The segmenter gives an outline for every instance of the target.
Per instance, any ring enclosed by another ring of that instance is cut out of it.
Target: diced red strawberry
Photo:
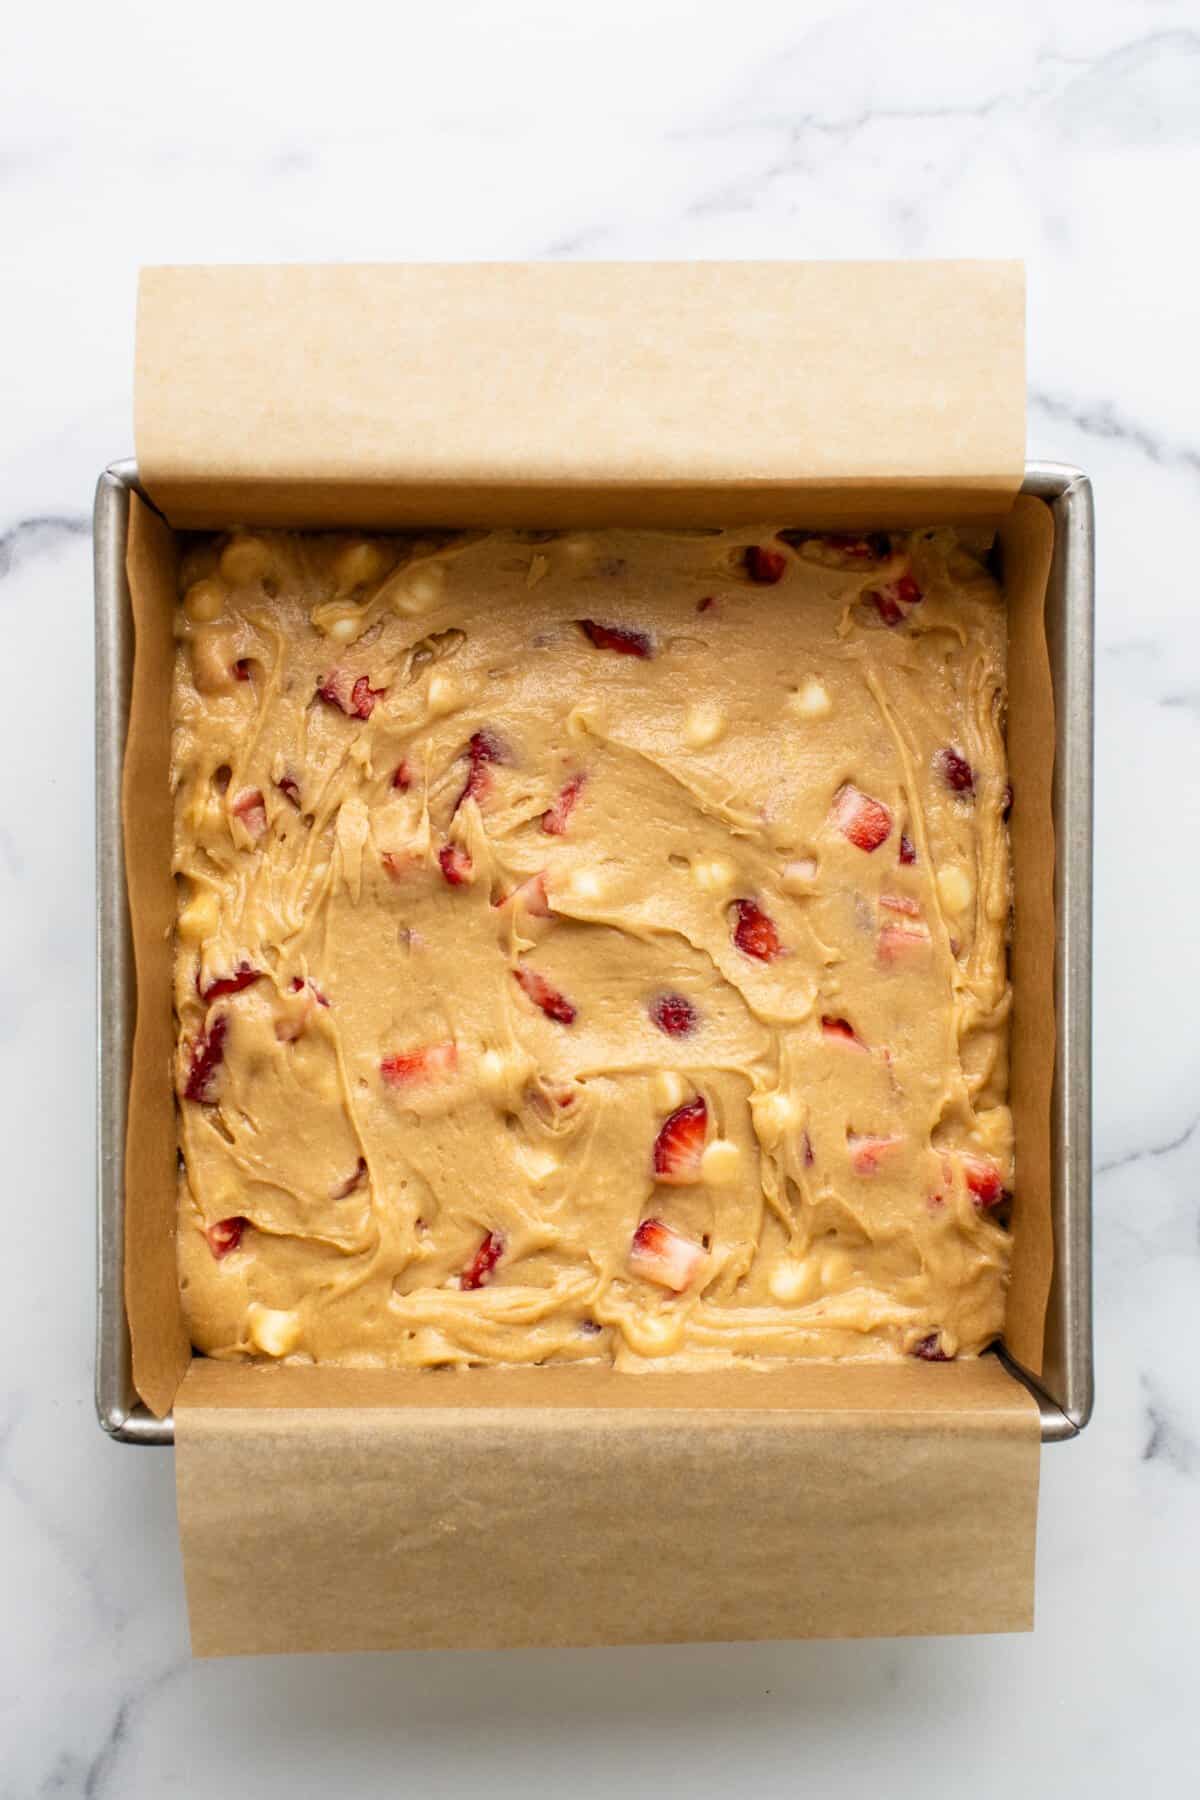
[[[820,1021],[822,1034],[826,1040],[864,1051],[868,1048],[847,1019],[824,1014]]]
[[[576,1008],[564,995],[557,990],[536,970],[528,966],[517,966],[513,971],[514,978],[527,996],[546,1016],[563,1025],[570,1025],[576,1019]]]
[[[401,760],[393,773],[391,785],[393,789],[403,792],[408,791],[412,783],[412,772],[406,760]]]
[[[587,779],[586,773],[580,772],[572,777],[563,787],[552,805],[542,816],[541,824],[544,832],[551,835],[565,835],[568,821]]]
[[[875,1174],[886,1157],[898,1150],[904,1139],[898,1135],[880,1136],[849,1131],[847,1135],[847,1144],[852,1167],[857,1174],[867,1176]]]
[[[751,898],[740,898],[732,902],[733,942],[745,954],[759,961],[770,962],[783,954],[783,946],[773,919]]]
[[[913,1346],[911,1354],[920,1359],[933,1362],[948,1362],[954,1358],[942,1348],[940,1333],[934,1332],[922,1339]]]
[[[457,1066],[457,1047],[453,1040],[422,1045],[408,1051],[395,1053],[381,1060],[380,1071],[385,1082],[390,1086],[398,1088],[422,1082],[444,1079],[454,1072]]]
[[[485,1237],[471,1262],[459,1277],[460,1288],[464,1290],[476,1290],[488,1284],[495,1268],[504,1253],[505,1242],[497,1233],[489,1232]]]
[[[656,1180],[667,1185],[690,1185],[701,1180],[701,1162],[707,1134],[708,1110],[704,1098],[697,1097],[672,1112],[659,1131],[653,1149],[653,1166]]]
[[[294,976],[289,983],[289,990],[294,993],[298,993],[307,987],[319,1005],[328,1009],[330,1003],[318,986],[311,979],[307,980],[299,976]]]
[[[1000,1167],[993,1159],[964,1152],[960,1157],[965,1181],[977,1208],[986,1211],[998,1206],[1010,1198],[1004,1187]]]
[[[233,671],[236,679],[245,682],[250,680],[252,672],[250,658],[240,658],[233,664]]]
[[[546,872],[542,870],[530,877],[495,904],[502,906],[512,905],[521,908],[531,916],[542,918],[553,916],[548,900],[546,884]]]
[[[911,917],[920,917],[921,911],[920,903],[910,896],[894,893],[881,893],[879,900],[881,907],[891,911],[907,915]]]
[[[459,845],[447,843],[440,850],[438,858],[440,868],[445,879],[451,886],[468,885],[473,879],[473,862],[468,852]]]
[[[223,1061],[225,1040],[228,1028],[228,1018],[223,1013],[214,1018],[206,1031],[193,1043],[189,1068],[183,1094],[185,1099],[204,1104],[215,1104],[214,1084],[217,1072]]]
[[[205,1233],[212,1255],[218,1261],[239,1248],[242,1240],[243,1232],[250,1221],[243,1216],[231,1216],[208,1227]]]
[[[654,1024],[668,1036],[677,1037],[690,1034],[697,1025],[697,1012],[691,1001],[675,991],[658,994],[650,1004],[649,1013]]]
[[[646,1219],[639,1224],[633,1236],[629,1254],[629,1264],[632,1271],[641,1278],[675,1292],[681,1292],[687,1288],[707,1258],[704,1248],[658,1219]]]
[[[386,694],[386,688],[372,689],[367,675],[361,675],[351,683],[349,675],[335,668],[322,678],[317,689],[317,697],[330,706],[339,709],[347,716],[365,720],[369,718],[378,700]]]
[[[390,879],[398,884],[402,882],[415,871],[423,866],[423,857],[414,851],[399,850],[395,851],[381,851],[380,862]]]
[[[922,591],[913,577],[906,573],[876,589],[870,589],[865,592],[864,599],[874,603],[884,624],[893,628],[903,622],[907,615],[906,609],[921,601],[923,597]]]
[[[478,803],[492,786],[491,766],[505,760],[504,750],[497,737],[491,731],[479,730],[470,737],[465,754],[468,762],[468,774],[466,782],[455,804],[455,812],[467,799],[475,799]]]
[[[749,578],[755,583],[769,585],[777,583],[785,573],[788,559],[784,553],[761,545],[747,546],[743,554],[743,565]]]
[[[877,942],[877,959],[882,966],[891,966],[923,957],[932,948],[932,940],[928,929],[922,924],[915,926],[904,926],[889,924],[881,928]]]
[[[892,830],[892,814],[885,804],[865,794],[848,781],[836,792],[829,821],[855,846],[868,853],[873,852],[886,840]]]
[[[956,750],[949,746],[939,751],[935,758],[935,763],[946,784],[954,791],[964,793],[972,793],[974,789],[974,779],[971,767],[964,757]]]
[[[581,619],[577,621],[589,640],[596,648],[641,658],[649,658],[653,652],[653,645],[650,636],[642,631],[625,627],[605,625],[589,619]]]
[[[906,834],[901,834],[899,848],[899,862],[903,865],[912,865],[916,863],[917,859],[915,847],[910,837]]]
[[[696,609],[697,613],[703,613],[711,609],[715,603],[715,597],[711,595],[702,598],[698,601]]]
[[[333,1189],[330,1195],[331,1200],[338,1200],[347,1197],[361,1185],[367,1173],[367,1164],[365,1158],[359,1156],[355,1170],[346,1180]]]
[[[301,807],[301,794],[298,782],[291,774],[284,773],[274,784],[284,796],[298,811]]]
[[[241,992],[262,978],[263,972],[242,961],[230,975],[216,978],[201,988],[199,970],[196,977],[197,993],[206,1005],[219,998]]]
[[[886,561],[891,556],[891,546],[888,534],[881,532],[863,534],[847,533],[821,533],[786,528],[777,534],[781,540],[800,550],[810,558],[837,567],[848,567],[860,564]]]
[[[253,838],[261,838],[267,830],[267,818],[264,799],[261,790],[243,790],[232,803],[232,811]]]

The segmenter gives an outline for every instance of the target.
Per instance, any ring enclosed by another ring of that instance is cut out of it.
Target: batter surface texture
[[[432,539],[245,533],[193,542],[185,554],[173,703],[180,1155],[178,1265],[193,1343],[206,1353],[390,1366],[598,1358],[625,1367],[787,1357],[937,1359],[981,1351],[1003,1327],[1013,1140],[1007,1103],[1009,873],[1004,599],[982,562],[949,531],[823,537],[767,525],[737,532],[478,533]]]

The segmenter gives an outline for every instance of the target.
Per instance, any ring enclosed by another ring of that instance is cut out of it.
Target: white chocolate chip
[[[255,1348],[272,1357],[285,1357],[295,1348],[300,1336],[300,1317],[296,1311],[272,1309],[255,1302],[248,1308],[247,1325],[249,1339]]]
[[[798,1116],[795,1102],[787,1093],[777,1090],[755,1095],[751,1103],[756,1130],[762,1140],[771,1148],[795,1124]]]
[[[720,893],[731,891],[736,879],[737,871],[732,862],[725,858],[715,857],[708,859],[698,859],[691,864],[691,871],[694,879],[701,888],[709,892]]]
[[[828,716],[832,709],[832,703],[827,687],[814,677],[810,677],[790,696],[790,704],[793,711],[801,717],[812,719]]]
[[[354,615],[347,615],[333,621],[327,628],[327,634],[334,641],[340,643],[349,643],[357,636],[360,628],[360,619]]]
[[[972,897],[972,885],[967,871],[960,864],[948,864],[939,870],[937,877],[937,886],[940,899],[946,910],[954,914],[961,914],[969,907]]]
[[[809,892],[817,871],[817,862],[814,856],[807,856],[791,860],[784,867],[781,874],[781,885],[788,894],[801,894]]]
[[[816,1284],[817,1271],[810,1260],[803,1259],[783,1258],[771,1272],[768,1284],[772,1297],[783,1303],[793,1303],[808,1297]]]
[[[225,607],[228,592],[219,580],[210,578],[197,581],[188,588],[184,600],[184,610],[187,617],[193,623],[210,623],[219,618]]]
[[[260,580],[269,570],[273,560],[270,546],[261,539],[251,536],[242,536],[234,539],[223,551],[220,560],[220,571],[222,576],[231,586],[246,585]]]
[[[683,1078],[676,1070],[660,1069],[654,1075],[654,1097],[657,1105],[666,1111],[673,1111],[683,1104],[687,1089]]]
[[[387,567],[388,559],[381,546],[365,540],[345,546],[334,559],[333,570],[337,591],[343,594],[351,592],[357,588],[379,579]]]
[[[479,1059],[478,1067],[481,1084],[489,1094],[500,1096],[507,1090],[509,1083],[509,1073],[507,1061],[498,1051],[490,1049],[483,1052]]]
[[[430,713],[434,715],[451,713],[460,705],[462,696],[458,687],[447,675],[436,672],[430,675],[427,692],[427,703]]]
[[[600,899],[606,888],[605,880],[599,872],[589,867],[576,867],[569,875],[567,885],[570,892],[575,898],[587,901],[595,901]]]
[[[728,1140],[718,1138],[711,1141],[704,1150],[701,1160],[701,1179],[707,1183],[718,1186],[729,1185],[737,1179],[741,1158],[737,1145]]]
[[[681,1337],[684,1317],[683,1313],[646,1314],[640,1317],[621,1320],[621,1330],[634,1353],[647,1357],[660,1356],[675,1349]]]
[[[177,923],[178,934],[186,941],[199,943],[205,941],[217,932],[219,921],[219,903],[216,895],[209,891],[202,891],[194,896],[180,913]]]
[[[397,612],[407,616],[415,616],[427,611],[439,601],[444,580],[444,572],[440,565],[434,565],[409,573],[397,586],[393,594],[393,604]]]
[[[532,1183],[536,1186],[542,1185],[560,1167],[558,1159],[547,1151],[528,1145],[520,1145],[517,1151],[518,1160]]]
[[[719,707],[709,702],[697,702],[688,708],[684,729],[685,740],[689,747],[699,749],[715,743],[722,735],[726,727],[725,715]]]
[[[853,1272],[853,1264],[849,1255],[843,1250],[834,1250],[827,1253],[821,1261],[820,1277],[822,1286],[827,1290],[841,1286],[849,1279]]]

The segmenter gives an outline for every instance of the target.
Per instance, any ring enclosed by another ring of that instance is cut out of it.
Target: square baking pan
[[[1064,464],[1027,463],[1022,492],[1047,502],[1054,518],[1054,548],[1044,612],[1058,728],[1052,794],[1055,833],[1056,1041],[1051,1116],[1054,1259],[1042,1372],[1036,1379],[997,1351],[1038,1400],[1044,1443],[1076,1437],[1091,1416],[1093,1397],[1091,1198],[1091,961],[1094,537],[1091,485],[1083,472]],[[98,481],[94,517],[96,669],[96,807],[98,1023],[98,1279],[96,1401],[99,1423],[117,1442],[167,1445],[174,1441],[173,1419],[154,1417],[134,1393],[124,1292],[124,1143],[136,993],[124,861],[121,790],[133,656],[133,628],[125,563],[130,494],[141,490],[134,461],[110,464]]]

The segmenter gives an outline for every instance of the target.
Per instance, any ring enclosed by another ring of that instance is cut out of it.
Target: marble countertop
[[[104,8],[59,2],[11,19],[0,81],[0,394],[0,658],[6,803],[0,813],[0,1101],[9,1166],[0,1344],[0,1796],[219,1796],[565,1791],[577,1799],[670,1786],[696,1794],[886,1791],[891,1797],[1193,1793],[1200,1731],[1193,1688],[1200,1573],[1200,1391],[1193,1362],[1200,1305],[1200,1034],[1197,1030],[1200,656],[1192,542],[1199,482],[1195,196],[1200,176],[1200,4],[1099,0],[1090,5],[803,4],[801,0],[613,0],[588,12],[551,0],[295,9],[285,42],[260,8],[214,0],[201,10],[113,0]],[[97,471],[129,448],[134,275],[139,262],[346,258],[875,256],[1021,254],[1029,263],[1030,454],[1079,462],[1094,478],[1099,526],[1096,1021],[1098,1410],[1084,1438],[1044,1455],[1036,1633],[1024,1638],[190,1663],[175,1536],[171,1455],[108,1443],[92,1412],[94,1079],[90,502]]]

